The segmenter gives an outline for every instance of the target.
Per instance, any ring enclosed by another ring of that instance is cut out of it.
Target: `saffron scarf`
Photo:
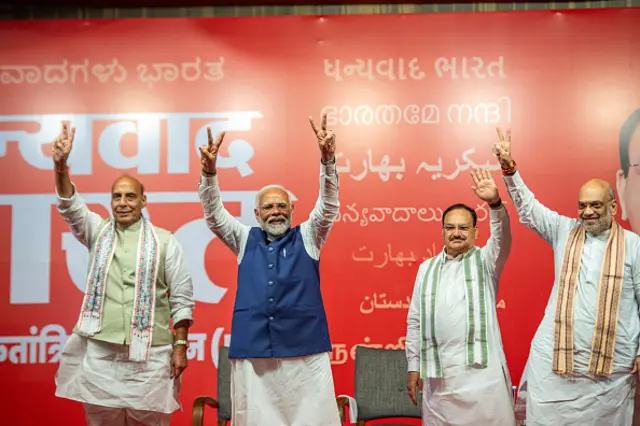
[[[619,309],[619,305],[623,281],[625,253],[625,234],[623,228],[614,221],[604,252],[599,283],[596,317],[589,366],[589,372],[599,376],[608,376],[612,373]],[[579,223],[570,233],[566,245],[560,275],[555,308],[553,362],[553,370],[556,374],[569,375],[574,371],[574,317],[575,295],[578,284],[582,255],[587,232]]]
[[[473,247],[462,258],[465,280],[465,290],[467,303],[466,316],[467,329],[466,352],[466,364],[470,366],[478,366],[487,367],[488,359],[485,283],[484,267],[481,252],[477,247]],[[428,261],[426,272],[421,282],[420,295],[421,347],[421,360],[420,373],[422,378],[443,378],[443,373],[437,338],[435,319],[438,314],[437,303],[437,295],[444,252]]]
[[[151,223],[146,218],[142,217],[142,224],[138,242],[135,283],[135,293],[130,333],[129,359],[133,361],[147,361],[152,339],[152,330],[154,321],[156,282],[158,271],[159,244],[157,236]],[[90,269],[88,274],[86,290],[77,326],[80,335],[92,336],[101,331],[108,273],[116,246],[116,233],[115,224],[112,218],[103,228],[98,236],[90,263]]]

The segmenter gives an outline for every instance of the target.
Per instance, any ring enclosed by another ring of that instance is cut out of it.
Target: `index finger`
[[[504,141],[504,136],[500,127],[498,127],[496,128],[497,132],[499,141]]]
[[[61,133],[62,139],[67,139],[68,135],[68,129],[67,125],[63,122],[61,124]]]
[[[511,128],[508,128],[507,131],[507,141],[510,142],[511,142]]]
[[[71,129],[70,142],[73,143],[75,136],[76,127]]]
[[[207,127],[207,130],[208,144],[210,148],[213,144],[213,139],[210,127]]]
[[[310,115],[309,117],[309,121],[312,128],[315,134],[318,134],[319,132],[319,131],[312,117]]]
[[[323,131],[326,131],[327,121],[327,115],[325,112],[322,116],[322,118],[321,127]]]

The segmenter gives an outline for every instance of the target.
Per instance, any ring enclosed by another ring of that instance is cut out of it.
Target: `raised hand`
[[[66,166],[66,162],[71,151],[76,129],[72,127],[69,131],[69,126],[65,124],[62,124],[61,131],[52,144],[52,155],[54,163],[57,169]]]
[[[486,202],[490,205],[497,204],[500,200],[499,192],[497,186],[490,173],[486,170],[475,170],[471,172],[471,176],[475,184],[471,187],[477,196],[482,200]]]
[[[336,146],[335,139],[335,135],[331,130],[327,131],[326,126],[327,118],[326,113],[322,115],[321,127],[319,130],[312,117],[309,117],[310,124],[317,138],[318,144],[320,149],[323,162],[333,161],[335,157],[335,152]]]
[[[498,159],[503,169],[509,169],[513,167],[514,163],[511,152],[511,129],[507,129],[506,138],[502,131],[500,127],[496,128],[498,136],[498,139],[493,148],[493,152]]]
[[[202,170],[207,173],[212,174],[216,173],[216,162],[219,149],[223,141],[225,135],[225,131],[218,134],[214,142],[211,131],[210,127],[207,127],[208,145],[199,147],[201,155],[201,160]]]

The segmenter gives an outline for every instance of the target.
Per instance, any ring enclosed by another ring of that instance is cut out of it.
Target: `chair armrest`
[[[340,395],[336,398],[337,400],[340,415],[343,422],[347,421],[352,424],[358,424],[358,412],[357,401],[352,397],[348,395]],[[349,415],[349,419],[346,419],[345,407],[348,407]]]
[[[347,420],[346,419],[345,407],[349,405],[349,400],[345,397],[341,396],[336,398],[336,400],[338,407],[341,422],[343,423]]]
[[[202,426],[204,421],[204,410],[206,406],[217,409],[219,408],[219,403],[214,399],[210,397],[206,396],[200,396],[194,399],[192,414],[192,426]]]

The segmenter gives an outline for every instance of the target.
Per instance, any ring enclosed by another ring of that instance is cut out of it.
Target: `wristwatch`
[[[189,346],[189,342],[186,340],[177,340],[175,341],[174,342],[174,346],[181,345],[182,345],[188,348]]]

